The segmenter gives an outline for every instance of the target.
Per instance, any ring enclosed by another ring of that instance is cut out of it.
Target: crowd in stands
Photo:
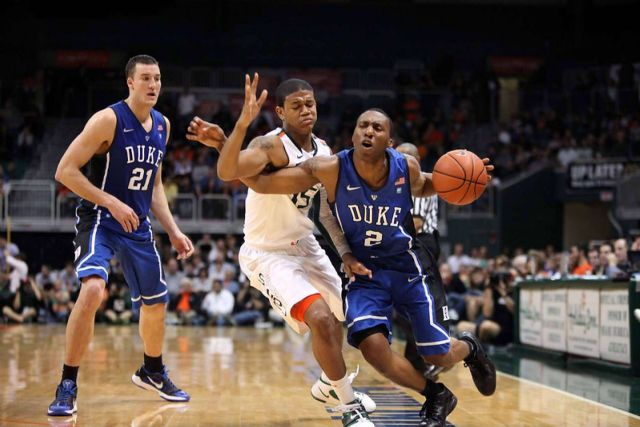
[[[583,247],[573,246],[567,251],[557,252],[551,245],[543,250],[517,250],[510,256],[503,254],[496,257],[489,257],[486,247],[474,248],[467,254],[462,244],[455,244],[451,255],[440,260],[439,269],[448,299],[449,313],[453,330],[474,332],[485,342],[497,345],[509,344],[513,338],[514,303],[513,296],[514,289],[521,280],[580,278],[585,279],[605,278],[627,280],[633,269],[628,257],[629,251],[640,251],[640,234],[630,239],[617,239],[613,241],[594,241]],[[282,324],[282,318],[271,308],[268,300],[258,291],[250,286],[249,282],[239,269],[238,260],[239,242],[234,234],[216,238],[206,234],[196,241],[196,251],[190,259],[179,261],[169,244],[159,240],[159,253],[164,262],[164,277],[169,295],[167,320],[169,324],[196,325],[269,327]],[[66,322],[79,292],[80,284],[70,261],[62,270],[54,270],[44,264],[36,274],[29,272],[23,256],[16,245],[0,238],[0,305],[4,321],[11,323],[37,322],[44,323]],[[110,268],[109,282],[104,292],[103,300],[96,316],[96,321],[111,324],[126,324],[137,321],[138,312],[132,308],[131,298],[118,260],[113,258]]]
[[[10,180],[18,178],[24,170],[24,165],[30,158],[35,151],[36,147],[42,140],[44,136],[45,127],[43,115],[44,89],[42,80],[44,76],[40,71],[11,84],[0,85],[0,196],[7,191]]]

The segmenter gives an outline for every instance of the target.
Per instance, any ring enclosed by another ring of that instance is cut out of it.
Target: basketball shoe
[[[479,340],[473,335],[467,332],[463,332],[460,339],[469,343],[472,350],[467,358],[464,358],[465,366],[469,367],[474,383],[480,393],[486,396],[490,396],[495,392],[496,386],[496,370],[493,363],[486,354]]]
[[[315,400],[334,406],[340,405],[340,401],[332,386],[320,377],[313,385],[311,389],[311,395]],[[357,402],[361,403],[368,414],[376,410],[376,404],[367,394],[353,390]],[[355,372],[349,374],[349,380],[351,384],[359,372],[359,365]]]
[[[431,394],[426,396],[426,400],[420,412],[420,416],[421,420],[418,426],[425,427],[443,427],[447,426],[446,418],[455,408],[457,404],[457,399],[453,393],[445,386],[441,383],[437,383],[443,388],[440,392]]]
[[[332,409],[332,412],[342,413],[342,417],[341,419],[343,427],[375,427],[375,424],[371,421],[367,412],[361,403],[356,400],[346,405],[339,405]]]
[[[56,390],[56,395],[54,401],[49,405],[48,412],[48,416],[68,416],[77,412],[77,385],[73,380],[65,379],[58,386]]]
[[[164,366],[162,371],[157,373],[151,373],[147,371],[143,365],[135,372],[131,378],[132,382],[139,387],[148,390],[155,391],[164,399],[168,401],[181,402],[190,401],[190,396],[186,393],[173,384],[168,375],[168,370]]]

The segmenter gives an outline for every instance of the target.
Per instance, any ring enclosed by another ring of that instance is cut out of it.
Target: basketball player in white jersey
[[[240,251],[240,266],[254,287],[262,292],[294,331],[301,334],[311,331],[313,353],[323,371],[321,378],[312,389],[312,397],[327,402],[333,393],[341,405],[336,408],[342,415],[343,426],[373,426],[366,411],[375,409],[375,403],[367,396],[353,391],[342,353],[343,332],[341,323],[344,319],[342,300],[342,284],[329,259],[313,235],[314,225],[308,214],[314,200],[324,190],[319,184],[301,193],[290,195],[273,195],[259,194],[250,189],[247,197],[244,229],[245,241]],[[251,188],[252,177],[271,170],[294,166],[314,156],[330,156],[331,151],[327,144],[312,133],[317,117],[313,88],[306,81],[295,79],[285,80],[276,90],[276,112],[284,126],[252,140],[246,149],[241,149],[248,127],[258,114],[267,96],[266,90],[256,99],[258,77],[256,73],[253,82],[245,76],[245,100],[243,109],[232,133],[226,140],[220,128],[195,117],[190,125],[188,138],[219,149],[218,176],[225,181],[240,179]],[[320,218],[325,228],[332,231],[332,238],[341,256],[350,251],[335,219],[329,210],[324,192],[325,208]],[[368,270],[353,257],[348,256],[347,268],[361,274],[367,274]]]

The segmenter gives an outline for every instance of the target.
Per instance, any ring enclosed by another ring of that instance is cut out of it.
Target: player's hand
[[[199,142],[207,146],[214,148],[219,151],[221,150],[227,138],[220,126],[203,120],[196,115],[191,121],[188,127],[188,132],[186,136],[188,140]]]
[[[486,172],[487,172],[488,178],[488,180],[491,180],[492,178],[491,172],[496,168],[491,164],[490,165],[491,160],[488,158],[483,158],[482,161],[484,163]]]
[[[132,208],[114,197],[112,203],[108,206],[106,206],[111,214],[118,222],[128,234],[136,230],[139,226],[139,220],[138,216]]]
[[[247,128],[258,115],[267,97],[268,93],[266,89],[262,91],[260,97],[256,99],[257,88],[259,80],[259,76],[258,73],[254,73],[254,78],[252,82],[248,73],[245,76],[245,97],[243,107],[240,116],[237,121],[237,124],[246,128]]]
[[[372,272],[361,263],[352,253],[348,252],[342,256],[343,266],[343,270],[350,282],[355,281],[355,275],[359,275],[366,276],[370,279],[372,278]]]
[[[178,253],[177,259],[179,260],[189,258],[193,254],[194,250],[193,244],[190,239],[186,235],[179,231],[178,233],[169,237],[170,241],[172,245]]]

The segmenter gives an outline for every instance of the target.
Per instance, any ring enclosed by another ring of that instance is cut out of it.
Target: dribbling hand
[[[484,163],[487,174],[488,180],[491,180],[492,178],[491,172],[496,168],[491,164],[490,165],[491,160],[488,158],[483,158],[482,161]]]
[[[207,146],[214,148],[219,151],[221,150],[227,138],[220,126],[203,120],[196,115],[191,121],[188,127],[188,132],[186,136],[188,140],[199,142]]]
[[[343,270],[348,278],[350,283],[356,280],[355,275],[359,275],[366,276],[370,279],[372,278],[372,272],[361,263],[353,254],[348,252],[342,256],[343,266]]]

